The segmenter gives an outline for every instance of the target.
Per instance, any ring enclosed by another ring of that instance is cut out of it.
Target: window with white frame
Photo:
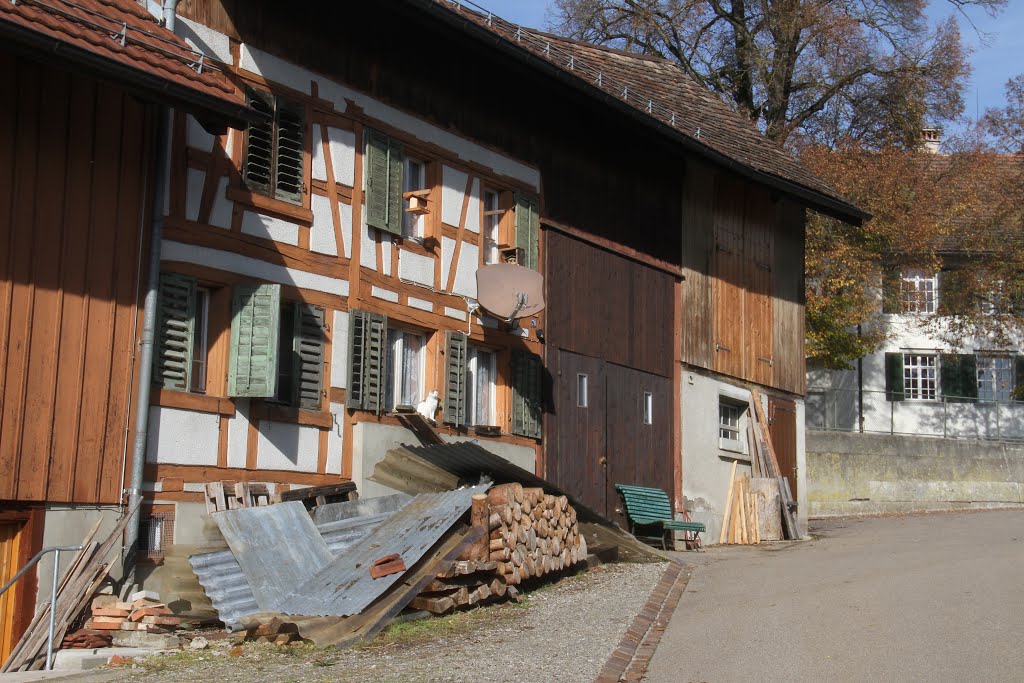
[[[496,367],[496,359],[494,351],[472,346],[468,349],[467,360],[467,379],[466,383],[467,393],[466,408],[467,424],[476,426],[495,425]]]
[[[1012,357],[1006,355],[992,354],[977,354],[978,389],[978,399],[982,401],[1008,401],[1012,400],[1015,387],[1014,366]]]
[[[938,395],[938,358],[937,354],[913,353],[903,353],[904,399],[909,400],[935,400]]]
[[[1004,304],[1005,284],[1003,280],[997,280],[992,283],[992,289],[988,291],[980,302],[981,310],[983,315],[999,315],[1006,312]]]
[[[388,329],[388,351],[384,386],[386,391],[385,409],[390,410],[397,405],[409,405],[416,406],[423,398],[422,391],[425,357],[426,340],[422,334],[399,329]]]
[[[500,262],[499,246],[500,242],[500,224],[504,212],[500,207],[500,194],[495,190],[485,189],[483,193],[483,227],[484,249],[484,264],[494,264]]]
[[[404,161],[405,166],[402,179],[403,185],[403,194],[420,191],[426,189],[426,162],[412,157],[406,157]],[[402,217],[402,234],[406,237],[423,237],[425,233],[424,227],[425,223],[425,216],[423,212],[405,210]],[[408,210],[413,204],[414,198],[408,196],[404,201],[404,207]]]
[[[746,440],[743,435],[745,427],[745,415],[747,408],[746,404],[720,397],[719,402],[719,423],[718,427],[719,437],[719,445],[720,449],[742,453],[746,451]]]
[[[901,299],[901,309],[903,313],[912,314],[931,314],[936,312],[938,299],[938,278],[936,273],[913,269],[901,273],[901,283],[900,287]]]

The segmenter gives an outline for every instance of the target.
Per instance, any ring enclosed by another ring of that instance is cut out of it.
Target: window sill
[[[221,415],[229,417],[235,415],[235,403],[233,399],[155,387],[151,395],[150,404],[155,406],[188,410]]]
[[[307,225],[311,225],[314,216],[310,209],[243,189],[229,186],[226,192],[227,199],[247,205],[261,212],[270,213],[282,218],[294,220]]]
[[[328,411],[318,411],[279,405],[260,400],[254,400],[251,411],[251,416],[255,419],[317,427],[323,429],[331,429],[334,424],[334,416]]]

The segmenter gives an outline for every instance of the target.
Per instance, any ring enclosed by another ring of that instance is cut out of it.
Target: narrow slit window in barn
[[[643,392],[643,425],[653,425],[653,392]]]

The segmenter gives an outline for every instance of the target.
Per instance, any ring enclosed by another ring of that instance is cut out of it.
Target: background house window
[[[504,212],[500,207],[500,195],[496,191],[485,189],[483,193],[483,226],[484,248],[484,264],[495,264],[500,262],[500,254],[499,250],[501,221]]]
[[[403,194],[426,189],[426,163],[422,160],[406,156],[404,165],[403,182]],[[408,211],[412,198],[405,198],[403,205],[402,228],[402,234],[406,237],[424,237],[425,215],[420,212]]]
[[[746,418],[747,404],[720,397],[719,402],[719,447],[724,450],[742,453],[746,453],[746,440],[743,435],[746,424]]]
[[[938,379],[937,354],[903,353],[903,397],[907,400],[936,400],[938,393]]]
[[[470,347],[468,353],[466,390],[467,388],[467,425],[492,425],[496,423],[494,415],[496,368],[495,354],[491,351],[477,347]]]
[[[407,405],[416,406],[422,399],[422,383],[425,343],[425,337],[417,333],[391,328],[388,332],[388,352],[385,379],[385,385],[388,389],[385,404],[386,409],[391,410],[396,405]]]
[[[246,92],[247,103],[266,118],[248,125],[245,134],[242,167],[242,178],[248,190],[296,204],[301,204],[305,181],[304,161],[305,113],[303,107],[278,96],[250,88]]]
[[[984,401],[1008,401],[1012,400],[1015,387],[1014,366],[1013,358],[1006,355],[978,354],[977,362],[978,399]]]
[[[931,314],[936,312],[938,299],[938,278],[936,273],[927,273],[921,270],[910,270],[902,272],[900,288],[902,312],[910,314]]]

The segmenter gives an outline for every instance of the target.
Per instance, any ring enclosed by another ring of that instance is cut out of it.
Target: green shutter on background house
[[[274,197],[293,203],[301,203],[304,186],[304,158],[305,114],[304,107],[280,98],[276,98],[276,119],[275,138],[276,152],[274,167],[275,172]]]
[[[1015,374],[1014,378],[1015,382],[1014,390],[1012,393],[1013,400],[1018,401],[1024,400],[1024,355],[1017,355],[1014,357],[1015,365]]]
[[[156,347],[154,357],[154,381],[166,389],[190,391],[191,381],[194,323],[196,304],[196,279],[191,277],[161,272],[159,282],[158,326],[156,332]]]
[[[535,270],[539,270],[539,234],[540,230],[539,211],[539,204],[535,197],[521,193],[515,193],[515,208],[516,246],[522,250],[524,263],[519,264]]]
[[[883,271],[882,280],[882,312],[886,314],[897,314],[902,312],[901,297],[900,298],[901,276],[899,269],[890,266]]]
[[[514,350],[512,356],[512,420],[511,430],[513,434],[536,438],[541,437],[542,421],[542,362],[539,356],[524,351]]]
[[[389,233],[402,235],[402,216],[404,205],[402,194],[403,153],[401,144],[389,136],[372,129],[367,133],[366,154],[366,194],[365,201],[367,216],[367,225]]]
[[[319,410],[321,406],[324,366],[325,312],[323,307],[297,302],[294,307],[295,315],[293,351],[297,362],[294,367],[295,377],[293,383],[295,393],[294,404],[301,408]]]
[[[353,309],[350,313],[349,332],[349,372],[347,394],[347,404],[349,408],[375,411],[379,413],[383,406],[383,375],[385,363],[387,328],[387,317],[383,314]]]
[[[940,354],[939,361],[940,389],[942,397],[948,402],[968,402],[978,398],[978,389],[977,360],[975,354]]]
[[[460,426],[466,424],[466,404],[467,360],[468,348],[466,336],[460,332],[447,331],[446,336],[446,387],[444,400],[443,417],[445,423]]]
[[[273,397],[276,391],[281,308],[280,285],[239,285],[233,289],[231,336],[231,349],[228,379],[228,395],[234,397]]]
[[[938,303],[937,312],[942,315],[962,315],[970,312],[970,308],[965,300],[969,289],[965,288],[968,275],[961,270],[949,268],[939,271],[937,279],[938,285]]]
[[[891,401],[900,401],[904,400],[904,377],[903,358],[904,354],[900,352],[885,353],[886,400]]]

